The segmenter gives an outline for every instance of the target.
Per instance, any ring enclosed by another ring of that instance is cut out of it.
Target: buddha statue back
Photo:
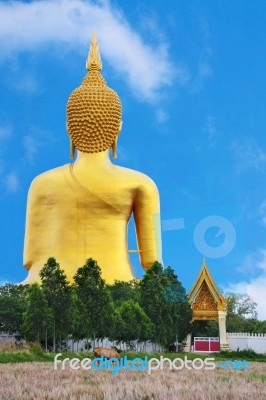
[[[102,65],[95,33],[91,42],[89,55],[86,65],[88,72],[81,85],[70,95],[67,106],[67,128],[70,140],[70,155],[73,159],[77,150],[77,156],[74,162],[43,173],[35,178],[31,185],[28,196],[24,252],[24,265],[28,271],[28,276],[23,283],[31,283],[40,281],[39,273],[49,257],[55,257],[71,282],[77,270],[90,257],[97,261],[102,270],[102,276],[108,284],[118,280],[128,281],[134,278],[128,254],[127,233],[129,219],[133,212],[141,264],[147,270],[155,260],[161,261],[161,240],[159,194],[155,183],[147,176],[139,172],[112,164],[109,157],[110,148],[115,159],[118,136],[122,125],[122,114],[120,100],[116,92],[109,88],[101,74]]]

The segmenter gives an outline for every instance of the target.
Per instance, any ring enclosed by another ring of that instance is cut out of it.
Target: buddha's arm
[[[34,261],[34,254],[32,254],[34,247],[35,249],[34,242],[34,235],[35,237],[35,242],[37,241],[37,237],[35,235],[34,230],[34,215],[36,212],[36,194],[35,185],[34,181],[33,181],[29,190],[27,204],[26,225],[25,232],[24,247],[23,264],[25,268],[29,270]]]
[[[39,255],[39,241],[41,240],[40,235],[40,228],[42,224],[41,217],[42,213],[40,201],[40,186],[38,183],[38,178],[34,178],[36,179],[33,181],[29,190],[27,204],[27,208],[26,223],[24,245],[24,250],[23,263],[25,268],[29,270],[34,262],[38,259]]]
[[[162,262],[161,237],[160,210],[160,205],[158,189],[151,179],[147,178],[146,182],[141,184],[138,189],[134,204],[134,210],[133,208],[137,237],[138,247],[140,251],[140,260],[143,267],[147,269],[156,261]]]

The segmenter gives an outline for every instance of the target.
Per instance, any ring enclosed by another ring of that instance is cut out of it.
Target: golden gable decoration
[[[188,294],[189,302],[191,306],[193,313],[192,321],[199,320],[214,320],[218,321],[218,311],[226,311],[227,302],[217,287],[213,279],[207,266],[206,260],[204,257],[203,264],[197,278],[194,284]]]

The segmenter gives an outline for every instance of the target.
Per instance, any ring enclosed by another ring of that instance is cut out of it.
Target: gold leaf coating
[[[115,140],[119,132],[121,117],[121,103],[119,97],[116,92],[107,86],[103,77],[100,72],[102,67],[100,54],[95,32],[94,33],[91,42],[89,55],[86,64],[88,71],[80,86],[73,91],[69,98],[67,105],[67,126],[68,132],[74,147],[81,151],[89,153],[95,153],[104,151],[110,148]]]

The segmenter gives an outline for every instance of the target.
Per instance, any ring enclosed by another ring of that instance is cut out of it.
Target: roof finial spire
[[[86,69],[89,71],[93,71],[91,70],[97,71],[101,71],[102,67],[102,63],[100,54],[99,47],[97,40],[96,32],[97,31],[93,30],[92,37],[90,44],[90,49],[88,57],[86,63]]]

